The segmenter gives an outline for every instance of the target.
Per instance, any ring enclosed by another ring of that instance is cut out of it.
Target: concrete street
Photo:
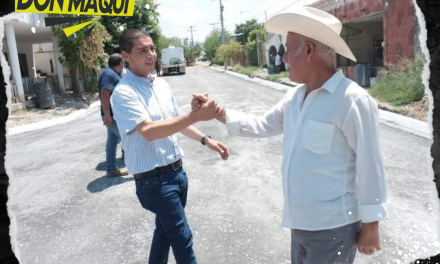
[[[98,109],[92,114],[64,124],[9,137],[6,159],[10,177],[10,208],[15,214],[18,228],[17,241],[21,256],[21,263],[66,263],[95,264],[146,263],[154,227],[154,216],[142,208],[137,199],[132,175],[110,179],[105,177],[105,148],[106,133]],[[195,124],[201,131],[227,144],[231,151],[229,161],[222,161],[218,155],[199,143],[180,136],[180,145],[185,150],[184,167],[190,179],[188,203],[186,211],[194,236],[194,245],[199,264],[275,264],[290,263],[290,230],[280,228],[283,204],[280,171],[282,155],[281,136],[259,139],[228,137],[224,125],[216,121]],[[381,124],[381,141],[385,159],[392,219],[381,223],[381,251],[373,256],[357,255],[357,263],[407,263],[418,258],[431,256],[440,253],[440,244],[435,241],[439,214],[434,212],[434,205],[429,202],[434,184],[427,174],[430,168],[429,149],[432,141]],[[164,77],[170,84],[183,112],[190,111],[191,94],[205,92],[225,106],[255,114],[262,113],[283,98],[284,92],[253,83],[222,72],[207,68],[188,68],[186,75]],[[169,263],[175,263],[171,253]]]

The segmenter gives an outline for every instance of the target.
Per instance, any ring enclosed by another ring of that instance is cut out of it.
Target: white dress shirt
[[[311,92],[304,101],[306,86],[301,84],[297,89],[289,90],[281,101],[261,116],[250,115],[227,109],[226,114],[226,125],[231,136],[266,137],[283,134],[283,158],[281,171],[284,196],[284,209],[282,227],[306,230],[320,230],[340,227],[360,220],[365,223],[388,219],[386,183],[383,160],[379,138],[378,108],[376,103],[365,90],[349,79],[339,70],[318,89]]]
[[[142,135],[135,130],[136,126],[145,120],[155,121],[177,117],[181,114],[176,101],[167,82],[163,78],[151,79],[137,76],[128,69],[126,74],[120,81],[114,90],[111,96],[111,105],[121,138],[122,146],[125,152],[125,163],[130,174],[135,174],[144,172],[173,163],[183,157],[183,152],[178,143],[176,134],[151,141],[147,141]]]
[[[277,53],[275,60],[275,65],[278,66],[282,64],[281,56],[278,54]]]

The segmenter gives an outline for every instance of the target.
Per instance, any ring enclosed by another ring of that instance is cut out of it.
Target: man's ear
[[[306,51],[307,61],[310,61],[313,56],[315,52],[316,51],[315,46],[312,42],[307,42],[306,45]]]
[[[121,54],[121,55],[124,60],[125,61],[129,63],[129,59],[128,54],[126,51],[122,51]]]

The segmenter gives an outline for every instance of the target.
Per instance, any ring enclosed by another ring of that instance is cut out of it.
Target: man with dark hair
[[[112,110],[110,104],[110,97],[113,90],[121,79],[120,75],[124,67],[124,63],[121,54],[115,53],[110,56],[108,63],[108,67],[103,70],[99,78],[98,86],[101,103],[101,116],[104,124],[107,128],[106,157],[106,169],[108,178],[109,177],[129,175],[127,169],[118,169],[116,158],[117,146],[121,140],[116,122],[113,118]]]
[[[211,149],[219,153],[222,159],[227,160],[229,153],[228,148],[220,143],[203,134],[192,125],[197,122],[210,120],[216,117],[220,109],[213,101],[207,102],[199,111],[181,114],[175,98],[167,82],[162,78],[153,78],[157,56],[154,44],[151,38],[145,31],[137,29],[130,29],[122,33],[119,43],[124,60],[129,63],[129,68],[113,92],[111,100],[114,117],[117,121],[122,140],[122,144],[126,154],[125,160],[130,174],[134,175],[136,187],[136,194],[143,208],[152,212],[156,215],[156,225],[151,246],[149,260],[149,264],[168,263],[169,250],[171,245],[177,264],[197,264],[193,248],[192,233],[187,221],[184,209],[186,204],[188,188],[188,178],[182,166],[183,152],[179,146],[176,133],[180,133],[207,146]]]

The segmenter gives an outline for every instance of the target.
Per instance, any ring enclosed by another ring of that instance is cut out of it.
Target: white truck
[[[162,74],[165,76],[171,73],[185,74],[186,72],[186,67],[185,69],[186,63],[183,49],[182,47],[178,47],[170,46],[170,47],[162,49],[161,54],[162,54],[161,63]]]

